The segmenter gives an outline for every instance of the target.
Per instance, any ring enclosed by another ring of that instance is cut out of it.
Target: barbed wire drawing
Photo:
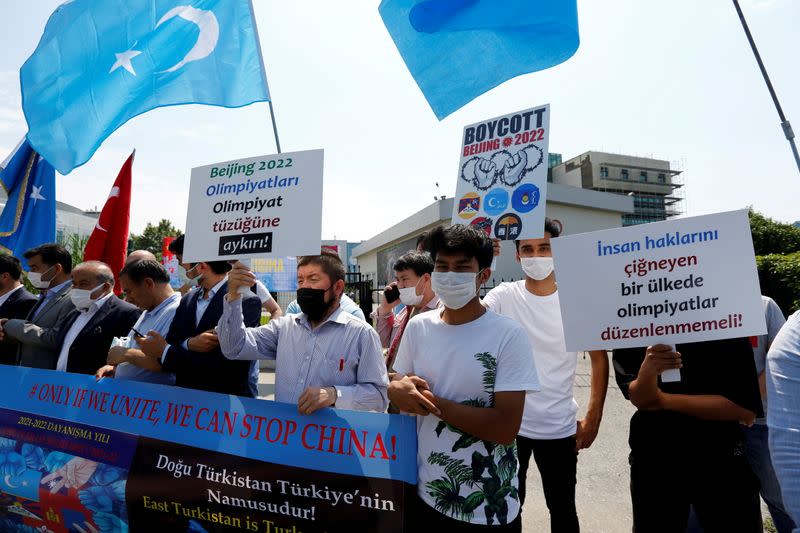
[[[460,177],[481,191],[486,191],[499,182],[509,186],[513,186],[521,182],[527,174],[540,166],[544,161],[544,151],[535,144],[530,144],[513,154],[506,150],[497,151],[489,158],[475,156],[466,161],[462,166]]]

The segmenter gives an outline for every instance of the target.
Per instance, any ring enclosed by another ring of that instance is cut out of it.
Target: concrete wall
[[[568,160],[552,169],[553,182],[574,187],[579,187],[605,189],[616,189],[646,193],[666,195],[672,192],[672,172],[668,161],[641,157],[590,151]],[[647,171],[647,182],[639,182],[640,171]],[[608,171],[608,178],[601,177],[601,167],[606,167]],[[665,184],[659,184],[658,178],[659,173],[665,174]],[[628,179],[624,180],[621,175],[623,169],[628,171]]]
[[[69,235],[74,234],[82,236],[87,236],[91,234],[98,219],[92,217],[67,211],[57,210],[56,215],[56,226],[57,234]]]

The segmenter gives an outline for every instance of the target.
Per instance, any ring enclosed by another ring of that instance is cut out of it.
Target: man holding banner
[[[225,357],[234,360],[248,360],[267,359],[276,361],[276,401],[297,404],[300,414],[310,414],[324,407],[384,412],[388,404],[386,393],[388,378],[377,333],[366,323],[343,311],[339,303],[344,290],[345,269],[337,254],[323,250],[320,255],[300,257],[298,261],[298,302],[303,312],[280,317],[263,326],[246,328],[243,322],[241,288],[251,287],[255,282],[255,276],[243,263],[237,262],[229,275],[228,291],[222,316],[217,327],[220,347]]]
[[[483,302],[491,310],[513,319],[523,326],[534,350],[533,356],[540,374],[541,391],[527,394],[524,415],[517,441],[520,462],[519,477],[520,504],[525,505],[527,471],[532,454],[540,473],[545,497],[550,516],[551,530],[558,533],[576,532],[580,529],[575,500],[575,489],[577,481],[577,451],[591,446],[599,431],[608,384],[609,365],[607,352],[603,350],[589,351],[592,365],[591,395],[585,419],[577,420],[578,407],[573,394],[578,353],[566,349],[550,242],[551,238],[559,237],[559,227],[546,217],[543,238],[515,240],[516,257],[525,275],[522,281],[499,284],[484,297]]]

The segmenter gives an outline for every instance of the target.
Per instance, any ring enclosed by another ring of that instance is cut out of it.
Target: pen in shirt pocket
[[[342,372],[344,369],[344,358],[340,358],[339,363],[339,372]]]

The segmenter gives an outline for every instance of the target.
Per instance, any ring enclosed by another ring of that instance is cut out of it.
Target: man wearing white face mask
[[[116,297],[113,293],[114,276],[107,264],[97,261],[87,261],[76,266],[72,271],[73,288],[70,297],[76,309],[66,317],[62,323],[57,326],[57,338],[61,346],[55,370],[94,375],[97,369],[105,364],[113,338],[125,336],[136,322],[141,312],[137,307]]]
[[[442,309],[412,317],[406,327],[394,367],[397,372],[389,386],[389,398],[401,411],[417,415],[418,447],[418,497],[411,506],[409,531],[464,531],[521,532],[517,477],[518,466],[515,439],[520,426],[527,391],[538,390],[539,385],[531,346],[522,328],[512,320],[484,308],[478,296],[479,287],[491,276],[492,244],[484,232],[460,224],[446,229],[436,228],[428,238],[435,267],[432,277],[433,289],[443,305]]]
[[[31,284],[40,291],[39,299],[25,319],[0,319],[0,336],[18,341],[17,360],[20,366],[47,369],[55,369],[58,352],[57,340],[54,328],[75,308],[69,296],[72,284],[70,277],[72,266],[71,254],[61,245],[50,243],[30,249],[24,253],[28,268],[27,277]]]
[[[412,316],[438,308],[439,300],[434,293],[431,284],[431,275],[434,269],[433,260],[428,252],[412,251],[400,257],[395,263],[393,267],[396,274],[396,283],[392,285],[399,291],[399,299],[403,306],[400,312],[395,314],[393,310],[396,300],[392,302],[387,302],[385,297],[378,308],[372,315],[377,330],[383,347],[388,349],[386,356],[387,368],[391,370],[405,327]]]
[[[575,502],[577,452],[591,445],[598,433],[608,384],[609,368],[608,355],[603,351],[590,351],[592,366],[591,394],[586,416],[581,420],[577,419],[578,406],[573,395],[577,358],[577,353],[566,350],[557,288],[549,239],[559,236],[559,227],[547,218],[543,238],[515,241],[517,258],[525,275],[525,280],[501,284],[484,296],[483,303],[490,309],[515,320],[525,328],[534,351],[534,357],[541,381],[541,391],[527,396],[522,424],[517,438],[520,466],[519,474],[520,500],[524,506],[527,471],[532,454],[541,475],[544,494],[551,518],[551,532],[579,532],[579,524]]]

